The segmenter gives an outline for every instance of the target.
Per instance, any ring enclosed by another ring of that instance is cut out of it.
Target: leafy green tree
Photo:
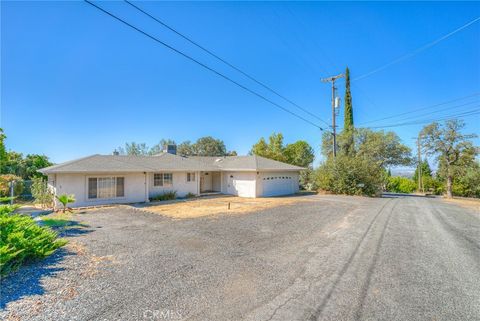
[[[253,145],[251,150],[250,153],[251,154],[260,156],[268,158],[270,158],[269,151],[269,147],[264,138],[262,137],[257,143]]]
[[[367,157],[383,168],[399,165],[410,165],[412,161],[410,148],[402,143],[398,135],[393,132],[375,131],[363,128],[356,130],[355,138],[356,152],[359,156]]]
[[[422,177],[432,177],[432,172],[429,164],[427,160],[426,159],[422,161],[420,166],[421,168]],[[416,182],[418,181],[418,165],[417,168],[416,168],[412,179]]]
[[[123,155],[141,156],[149,154],[149,150],[148,146],[144,143],[140,143],[132,142],[130,143],[125,143],[124,147],[120,147],[117,149],[120,154]]]
[[[314,157],[314,151],[312,147],[305,141],[300,140],[294,143],[288,144],[285,148],[283,153],[285,156],[286,162],[290,164],[302,167],[307,167],[313,163]]]
[[[195,155],[195,152],[194,147],[190,141],[185,141],[183,142],[177,146],[177,154],[183,156],[191,156]]]
[[[387,185],[386,187],[387,191],[397,193],[411,193],[415,191],[417,186],[414,180],[405,177],[397,176],[393,176],[388,178]]]
[[[269,137],[268,144],[262,136],[257,143],[252,146],[250,153],[256,155],[302,167],[307,167],[311,165],[314,159],[314,149],[305,141],[300,140],[294,143],[288,144],[284,146],[282,133],[274,133]]]
[[[227,154],[226,147],[223,141],[219,139],[216,139],[210,136],[206,136],[208,137],[203,137],[198,139],[194,145],[193,148],[195,152],[195,155],[200,156],[224,156]]]
[[[344,117],[344,127],[343,131],[344,139],[342,140],[343,144],[340,145],[346,154],[349,155],[354,152],[354,125],[353,112],[352,99],[350,85],[350,74],[348,66],[345,72],[345,93],[344,102],[345,106]]]
[[[54,164],[49,161],[48,157],[44,155],[32,154],[28,154],[23,161],[23,173],[22,177],[27,180],[31,179],[34,177],[44,177],[44,175],[38,172],[38,170],[50,166]]]
[[[283,137],[282,133],[273,133],[269,138],[267,144],[263,137],[255,144],[253,145],[250,153],[256,155],[260,156],[279,161],[286,162],[286,155],[284,154]]]
[[[446,121],[442,124],[435,122],[424,127],[420,134],[423,147],[428,155],[436,156],[436,158],[439,163],[439,173],[446,178],[446,191],[448,199],[453,197],[453,186],[455,175],[462,175],[466,167],[473,162],[478,152],[471,140],[477,136],[474,134],[462,134],[461,130],[464,128],[465,124],[463,121],[455,119]]]
[[[452,191],[454,195],[459,195],[459,196],[480,198],[480,165],[478,161],[475,161],[464,169],[462,175],[455,177]]]
[[[6,161],[4,164],[3,169],[3,173],[6,174],[11,174],[22,177],[24,173],[23,158],[23,154],[12,151],[8,151],[6,157]]]
[[[350,155],[358,154],[369,158],[379,164],[380,167],[386,168],[390,166],[403,165],[410,165],[412,161],[410,148],[402,143],[398,135],[393,132],[375,131],[365,128],[354,129],[354,143],[353,147],[348,154],[346,153],[344,148],[340,149],[338,154]],[[332,137],[330,133],[324,132],[322,136],[322,154],[327,158],[332,157]],[[343,132],[337,139],[339,146],[345,146],[345,142],[349,137]]]
[[[0,128],[0,174],[2,174],[6,173],[4,168],[7,161],[7,154],[5,144],[4,142],[6,138],[6,136],[4,133],[3,128]]]
[[[160,153],[164,151],[165,146],[170,145],[176,145],[175,141],[171,139],[161,139],[158,143],[151,147],[148,152],[149,155],[155,155]]]

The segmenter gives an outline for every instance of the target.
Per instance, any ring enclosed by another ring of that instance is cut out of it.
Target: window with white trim
[[[195,182],[196,178],[195,176],[195,172],[190,172],[192,173],[187,173],[187,182]]]
[[[124,177],[88,177],[88,199],[106,199],[111,198],[124,197]]]
[[[173,185],[173,174],[171,173],[155,173],[154,176],[154,186],[157,187],[168,187]]]

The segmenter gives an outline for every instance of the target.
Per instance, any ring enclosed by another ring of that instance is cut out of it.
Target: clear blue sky
[[[1,124],[7,135],[7,147],[18,152],[47,154],[56,163],[95,153],[107,154],[127,141],[144,142],[151,146],[163,138],[171,138],[179,142],[209,135],[223,139],[229,149],[245,154],[260,137],[276,132],[284,133],[286,143],[306,139],[318,152],[321,133],[315,128],[272,106],[112,19],[84,2],[1,2]],[[229,2],[195,3],[136,2],[137,4],[297,103],[330,122],[330,86],[319,81],[321,77],[341,72],[349,65],[353,79],[444,35],[480,16],[480,3],[416,2],[392,3],[381,2],[361,3],[330,2],[280,3]],[[480,21],[411,58],[354,83],[352,89],[355,123],[359,123],[480,92]],[[122,2],[97,3],[167,42],[296,112],[301,112],[194,47]],[[421,125],[393,128],[408,145],[413,146],[413,139]],[[467,131],[480,133],[480,117],[467,118]],[[471,109],[480,104],[478,96],[469,100],[473,105],[437,114],[433,117]],[[343,97],[343,81],[339,91]]]

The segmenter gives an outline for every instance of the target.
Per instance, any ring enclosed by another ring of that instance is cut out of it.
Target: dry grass
[[[223,197],[202,198],[174,203],[155,205],[144,207],[145,210],[174,218],[194,218],[201,217],[223,213],[230,213],[235,214],[244,213],[248,213],[276,207],[295,204],[301,202],[311,201],[306,198],[291,196],[293,197],[261,198],[247,198],[223,196]]]
[[[452,203],[454,203],[460,206],[471,209],[476,210],[477,215],[480,215],[480,199],[473,199],[459,198],[455,198],[451,199],[443,198],[443,200]]]

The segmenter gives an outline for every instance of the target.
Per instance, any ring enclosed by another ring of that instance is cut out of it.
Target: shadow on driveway
[[[41,260],[28,263],[22,266],[18,270],[1,279],[0,302],[0,309],[4,309],[8,303],[16,301],[25,297],[36,295],[42,295],[47,293],[42,285],[42,279],[46,277],[53,277],[66,269],[62,264],[67,257],[78,255],[64,246],[54,252],[51,256]],[[90,229],[88,225],[75,221],[70,221],[68,225],[63,227],[50,227],[57,232],[60,238],[64,238],[68,240],[68,238],[91,233],[95,229]]]

